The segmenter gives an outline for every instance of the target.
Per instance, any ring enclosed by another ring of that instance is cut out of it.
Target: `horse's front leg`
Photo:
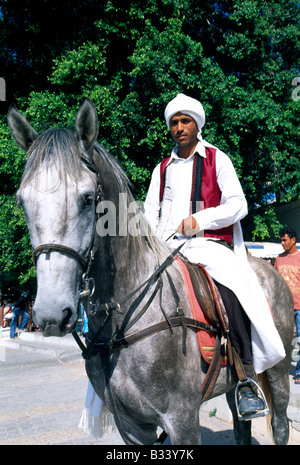
[[[127,419],[121,418],[121,427],[119,431],[126,445],[154,445],[158,438],[157,433],[157,428],[155,425],[149,424],[144,423],[141,425],[136,422],[132,422]]]
[[[195,405],[192,410],[187,407],[182,409],[180,404],[175,402],[174,405],[174,411],[168,413],[162,418],[164,431],[168,434],[168,442],[172,445],[200,445],[202,444],[199,420],[199,406]]]

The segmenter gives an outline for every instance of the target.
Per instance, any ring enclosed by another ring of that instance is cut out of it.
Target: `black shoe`
[[[263,401],[253,390],[245,391],[241,390],[239,393],[240,400],[239,401],[239,411],[242,416],[255,414],[256,413],[265,409],[265,405]]]

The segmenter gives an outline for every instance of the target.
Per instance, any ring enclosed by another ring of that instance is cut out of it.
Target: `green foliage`
[[[31,249],[28,231],[26,226],[22,209],[16,205],[15,195],[20,181],[20,177],[26,162],[26,156],[22,150],[18,149],[11,136],[3,117],[0,126],[0,138],[1,142],[0,161],[0,184],[1,188],[0,201],[0,268],[2,272],[9,272],[11,278],[21,283],[29,283],[33,282],[34,272],[31,261]]]
[[[35,271],[32,265],[30,240],[22,209],[16,205],[15,196],[8,197],[0,196],[0,206],[1,210],[0,221],[0,242],[1,264],[1,270],[9,273],[10,278],[21,285],[24,284],[34,286]]]
[[[276,216],[274,208],[271,206],[267,207],[261,214],[254,216],[254,228],[252,234],[252,241],[259,240],[265,240],[269,239],[272,233],[274,237],[278,237],[281,226]]]
[[[16,145],[12,138],[5,118],[0,118],[0,138],[1,142],[0,159],[0,194],[9,195],[14,194],[18,187],[21,174],[25,165],[26,156]]]
[[[107,75],[107,70],[105,52],[105,44],[103,40],[98,44],[93,44],[89,42],[85,43],[76,50],[68,51],[64,57],[59,59],[54,59],[54,70],[52,74],[51,81],[54,84],[67,87],[69,91],[75,90],[82,85],[91,89]],[[99,71],[97,76],[94,75],[94,70]]]
[[[32,92],[30,95],[30,99],[19,99],[20,105],[19,109],[30,122],[36,131],[40,133],[51,127],[64,127],[72,125],[73,127],[76,114],[76,109],[71,107],[74,106],[74,99],[70,98],[62,93],[58,94],[52,93],[48,91],[45,91],[40,93],[36,92]]]
[[[39,1],[23,0],[21,4],[14,0],[0,0],[0,21],[1,29],[0,66],[2,77],[6,78],[8,100],[14,101],[19,97],[27,97],[31,91],[44,91],[48,86],[48,77],[51,72],[52,60],[69,50],[75,49],[83,43],[95,37],[96,29],[93,22],[97,17],[101,17],[105,2],[98,0],[92,0],[81,2],[72,2],[68,0],[43,0]],[[0,112],[4,114],[5,105],[0,105]]]
[[[39,133],[52,126],[74,126],[75,115],[82,97],[87,96],[95,103],[99,117],[99,140],[123,165],[133,185],[134,194],[139,201],[145,198],[152,169],[164,157],[168,155],[172,145],[163,116],[165,104],[180,91],[200,100],[205,108],[206,122],[203,132],[204,138],[227,153],[233,161],[245,192],[253,225],[250,235],[254,240],[266,239],[280,227],[270,202],[275,195],[277,202],[286,202],[300,198],[299,141],[299,84],[293,82],[299,74],[299,8],[297,0],[274,1],[254,0],[229,0],[200,2],[196,0],[93,0],[74,5],[66,0],[45,0],[49,18],[42,17],[40,7],[33,10],[30,0],[26,0],[23,10],[17,11],[12,2],[0,0],[0,21],[3,32],[3,47],[0,53],[0,63],[6,61],[17,86],[18,105]],[[29,260],[29,244],[20,211],[15,205],[13,196],[18,186],[26,156],[13,144],[4,119],[0,123],[1,154],[0,177],[1,196],[0,234],[3,239],[6,219],[14,230],[0,246],[0,267],[19,271],[23,283],[32,278],[33,272]],[[22,30],[23,41],[15,42],[15,30]],[[62,19],[55,29],[55,18]]]

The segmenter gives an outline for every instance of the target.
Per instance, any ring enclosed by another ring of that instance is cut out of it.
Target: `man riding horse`
[[[172,151],[171,155],[154,168],[145,204],[145,214],[155,232],[164,240],[168,240],[172,248],[176,248],[185,241],[181,252],[190,262],[202,265],[214,280],[220,292],[226,307],[229,321],[229,333],[232,344],[241,359],[246,377],[256,380],[256,375],[275,365],[286,356],[282,342],[274,324],[268,302],[255,274],[248,263],[240,222],[247,215],[247,202],[233,165],[228,156],[202,138],[201,130],[205,123],[205,112],[200,102],[183,94],[178,94],[165,108],[165,119],[176,147]],[[242,416],[255,415],[264,409],[264,403],[258,395],[255,385],[249,381],[242,386],[239,392],[239,411]]]

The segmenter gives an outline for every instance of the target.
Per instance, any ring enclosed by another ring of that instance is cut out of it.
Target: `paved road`
[[[87,385],[84,363],[77,349],[67,349],[58,356],[52,353],[44,354],[24,351],[5,347],[2,351],[0,362],[0,445],[109,445],[113,446],[124,444],[118,433],[107,434],[100,440],[95,440],[88,436],[77,427],[83,408]],[[203,412],[202,417],[202,430],[203,444],[210,445],[235,445],[232,426]],[[272,443],[268,435],[255,435],[254,444],[268,445]]]

